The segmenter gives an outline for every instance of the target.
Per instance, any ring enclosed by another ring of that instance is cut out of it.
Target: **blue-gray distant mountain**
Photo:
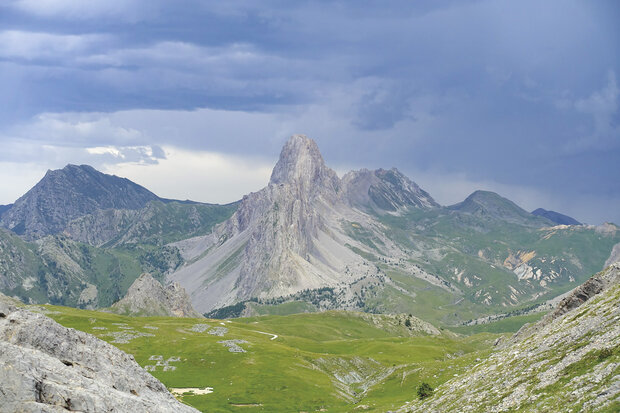
[[[551,224],[552,223],[543,217],[534,216],[511,201],[493,192],[479,190],[474,192],[463,201],[457,204],[447,207],[451,210],[472,215],[485,220],[499,220],[511,223],[535,227],[538,227]]]
[[[65,168],[47,172],[43,179],[24,195],[15,202],[10,209],[3,213],[0,219],[0,225],[11,230],[27,239],[35,239],[62,231],[68,222],[79,217],[89,214],[102,209],[126,209],[133,210],[145,207],[148,202],[158,200],[158,196],[141,186],[125,178],[104,174],[87,165],[67,165]]]
[[[541,216],[546,218],[552,221],[557,224],[564,225],[581,225],[581,223],[573,218],[569,216],[550,210],[546,210],[542,208],[539,208],[531,212],[534,215]]]
[[[12,207],[12,204],[8,204],[10,205],[0,205],[0,217],[7,211]]]

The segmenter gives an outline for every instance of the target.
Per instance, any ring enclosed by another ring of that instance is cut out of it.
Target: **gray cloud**
[[[120,1],[17,0],[0,3],[0,134],[5,160],[18,159],[28,147],[46,145],[57,149],[40,152],[40,159],[80,158],[117,165],[124,158],[111,154],[88,154],[86,148],[113,147],[137,164],[161,161],[159,146],[272,158],[288,133],[305,132],[317,139],[327,159],[338,165],[389,166],[440,176],[467,175],[469,182],[495,182],[499,188],[531,188],[554,199],[605,199],[606,195],[620,193],[617,75],[620,71],[620,7],[617,2],[547,1],[402,1],[286,2],[281,0],[225,2],[142,0]]]

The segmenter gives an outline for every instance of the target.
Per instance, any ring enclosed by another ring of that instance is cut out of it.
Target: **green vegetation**
[[[418,386],[417,391],[417,395],[419,400],[422,400],[432,396],[433,390],[433,389],[428,383],[424,382],[423,382]]]
[[[494,196],[489,208],[473,203],[464,210],[436,209],[427,211],[412,209],[400,215],[379,215],[375,217],[390,229],[384,234],[400,245],[411,250],[409,263],[437,276],[464,293],[460,297],[420,280],[413,280],[405,271],[379,264],[389,278],[403,289],[395,289],[387,286],[365,301],[366,305],[383,312],[411,312],[425,319],[449,326],[457,325],[469,320],[493,314],[510,312],[532,306],[565,292],[584,282],[592,274],[601,270],[613,246],[620,241],[620,231],[601,232],[587,226],[555,227],[544,227],[546,220],[526,214],[507,200]],[[531,272],[520,281],[510,265],[521,265],[521,256],[524,260],[522,271]],[[425,314],[427,305],[433,309],[432,314]],[[536,272],[548,278],[541,282]],[[362,243],[365,234],[356,234]],[[483,198],[490,194],[481,193]],[[425,305],[418,301],[426,300]]]
[[[254,411],[260,412],[317,411],[324,409],[334,412],[347,412],[363,405],[366,411],[380,412],[397,408],[413,397],[410,390],[423,381],[434,388],[457,374],[463,374],[480,358],[489,353],[496,336],[487,334],[459,337],[451,333],[434,336],[418,333],[412,337],[412,331],[404,325],[389,324],[389,317],[339,311],[285,316],[265,316],[231,320],[187,319],[158,317],[136,318],[98,312],[49,306],[50,316],[63,325],[91,333],[109,342],[113,341],[112,332],[153,334],[135,338],[127,343],[113,343],[134,356],[141,366],[155,365],[150,356],[179,357],[180,361],[171,363],[175,370],[165,371],[159,366],[151,373],[169,387],[213,387],[213,393],[205,395],[184,395],[183,401],[205,412]],[[229,330],[222,337],[192,330],[196,324],[206,324],[211,327],[224,327]],[[247,352],[234,354],[217,341],[233,339],[248,341],[239,345]]]
[[[48,236],[36,242],[26,242],[7,230],[0,229],[0,290],[7,295],[16,296],[26,302],[65,305],[81,308],[107,307],[122,298],[133,281],[143,272],[148,272],[161,281],[165,274],[179,267],[184,262],[177,247],[165,245],[188,237],[208,234],[214,225],[230,217],[237,208],[237,204],[221,205],[152,201],[130,220],[124,220],[113,239],[98,247],[76,241],[63,234]]]
[[[209,234],[215,225],[228,219],[237,209],[238,204],[219,205],[192,203],[152,201],[133,219],[125,223],[124,227],[119,230],[117,236],[105,243],[106,247],[135,243],[160,246],[191,237]]]

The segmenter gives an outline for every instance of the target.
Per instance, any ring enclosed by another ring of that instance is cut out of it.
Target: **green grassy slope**
[[[174,356],[180,359],[169,363],[175,370],[164,371],[163,366],[156,367],[152,374],[170,388],[189,387],[213,387],[213,394],[183,396],[183,401],[205,412],[255,411],[268,412],[317,411],[341,412],[356,411],[372,411],[381,412],[394,408],[411,399],[418,384],[424,381],[436,386],[465,371],[481,357],[485,357],[497,336],[486,334],[460,338],[448,332],[435,336],[411,331],[404,325],[390,324],[386,318],[355,313],[331,312],[285,316],[269,316],[221,321],[171,318],[135,318],[63,307],[47,307],[51,317],[60,323],[95,335],[134,355],[140,366],[156,365],[151,356],[162,356],[164,361]],[[207,324],[210,328],[223,327],[228,330],[222,337],[192,330],[196,324]],[[245,340],[239,346],[247,352],[231,353],[219,340]],[[138,336],[125,343],[114,343],[115,336],[108,334]]]
[[[107,242],[105,246],[113,246],[123,244],[143,244],[160,246],[169,243],[192,237],[210,233],[215,225],[228,219],[237,209],[238,203],[224,205],[170,202],[152,201],[132,220],[119,230],[117,236]]]
[[[396,290],[387,286],[365,301],[369,309],[379,311],[411,312],[425,319],[451,325],[489,314],[510,312],[539,303],[569,290],[584,282],[591,274],[601,270],[613,246],[620,241],[620,231],[611,226],[609,232],[586,226],[545,227],[539,217],[525,219],[515,212],[515,218],[498,217],[483,210],[472,213],[446,209],[426,210],[411,210],[399,216],[385,215],[376,217],[388,228],[386,235],[399,244],[410,250],[410,263],[440,277],[463,293],[454,295],[408,275],[394,266],[378,264],[402,290]],[[358,228],[359,238],[367,239],[363,228]],[[432,313],[428,313],[429,306],[433,308]],[[502,212],[511,208],[506,205]]]

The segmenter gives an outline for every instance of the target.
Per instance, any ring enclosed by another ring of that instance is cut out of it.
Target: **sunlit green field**
[[[262,317],[228,320],[186,319],[158,317],[148,318],[130,317],[49,305],[50,316],[60,323],[95,335],[134,355],[141,366],[154,366],[158,355],[168,366],[156,366],[152,374],[170,388],[214,388],[211,394],[181,396],[182,401],[206,412],[252,411],[273,412],[327,411],[332,412],[365,411],[384,411],[398,407],[415,397],[416,387],[424,381],[434,387],[464,371],[478,359],[487,356],[497,336],[486,333],[463,337],[447,331],[436,337],[413,332],[403,325],[396,327],[382,324],[381,315],[368,322],[357,313],[335,312]],[[246,352],[232,353],[220,340],[245,340],[237,344]],[[125,343],[114,342],[123,334],[136,337]],[[208,334],[217,327],[227,329],[223,336]],[[201,332],[191,330],[198,324],[206,324],[211,328]]]

